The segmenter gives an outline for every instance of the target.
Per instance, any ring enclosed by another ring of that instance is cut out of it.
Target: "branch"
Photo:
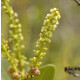
[[[67,72],[69,74],[74,75],[72,76],[76,77],[80,78],[80,74],[78,74],[74,71],[80,71],[80,67],[78,66],[76,67],[66,67],[64,68],[65,72]]]
[[[79,5],[80,7],[80,1],[78,0],[73,0]]]

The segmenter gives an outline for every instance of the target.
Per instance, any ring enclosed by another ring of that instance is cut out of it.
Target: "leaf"
[[[53,65],[47,65],[41,68],[40,69],[40,73],[41,71],[40,76],[37,76],[32,79],[33,80],[53,80],[54,78],[55,70],[55,66]]]

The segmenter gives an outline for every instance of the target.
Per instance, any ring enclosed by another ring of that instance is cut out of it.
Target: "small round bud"
[[[20,28],[19,27],[18,32],[21,32],[23,30]]]
[[[1,7],[4,9],[6,9],[6,6]]]
[[[9,73],[12,73],[13,72],[13,68],[11,67],[9,67],[8,70]]]
[[[21,45],[22,50],[24,48],[26,47],[23,45]]]
[[[21,26],[21,24],[18,24],[19,29]]]
[[[18,72],[14,72],[12,75],[13,80],[14,79],[17,79],[19,77],[19,73]]]
[[[18,17],[18,14],[16,13],[13,14],[15,15],[13,16]]]
[[[29,70],[31,71],[29,72],[34,73],[36,69],[34,67]]]
[[[35,70],[35,71],[34,75],[37,76],[41,75],[40,74],[40,71],[39,70]]]
[[[18,23],[19,21],[19,19],[15,19],[15,23]]]
[[[18,38],[18,35],[16,35],[12,36],[16,39]]]
[[[15,12],[12,10],[10,10],[10,13],[13,14]]]

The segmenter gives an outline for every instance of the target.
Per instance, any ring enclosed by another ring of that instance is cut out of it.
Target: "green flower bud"
[[[45,47],[44,46],[43,51],[47,51],[49,49]]]
[[[1,7],[6,10],[6,6]]]
[[[21,45],[21,49],[24,49],[26,47],[23,45]]]
[[[18,24],[18,27],[21,28],[21,24]]]
[[[43,35],[44,34],[40,33],[40,37],[43,37]]]
[[[15,26],[12,24],[10,24],[10,28],[13,28]]]
[[[11,8],[10,13],[13,14],[14,14],[14,12]]]
[[[15,40],[16,39],[18,38],[18,35],[15,35],[13,36]]]
[[[42,60],[43,58],[46,54],[47,53],[41,53],[39,56]]]
[[[14,17],[18,17],[18,14],[16,13],[14,13]]]
[[[46,20],[45,19],[43,25],[50,26],[51,24],[49,19]]]
[[[43,63],[41,62],[39,62],[35,65],[38,67]]]
[[[46,19],[50,19],[52,16],[53,15],[47,14]]]
[[[36,59],[36,57],[33,57],[33,61],[37,60]]]
[[[19,21],[19,19],[15,19],[15,23],[18,23]]]
[[[23,30],[19,29],[18,28],[18,32],[21,32]]]
[[[40,52],[39,50],[34,50],[35,57],[36,56],[38,56]]]

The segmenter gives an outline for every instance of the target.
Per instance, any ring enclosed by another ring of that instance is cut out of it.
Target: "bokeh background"
[[[43,61],[43,65],[41,66],[48,64],[54,64],[56,66],[55,79],[53,80],[80,80],[80,78],[77,78],[67,74],[67,73],[64,72],[64,67],[67,66],[80,66],[80,6],[77,5],[74,1],[75,0],[11,0],[10,4],[13,8],[15,12],[16,11],[19,15],[19,18],[22,25],[23,34],[24,38],[23,44],[25,45],[25,49],[22,52],[24,55],[28,57],[28,59],[33,56],[33,49],[35,49],[35,44],[38,38],[39,38],[39,34],[44,20],[47,13],[49,13],[49,10],[54,7],[59,8],[61,15],[61,19],[59,21],[60,24],[58,26],[55,32],[53,32],[53,37],[51,38],[52,42],[48,45],[49,49],[48,48],[47,54],[42,61]],[[4,35],[4,39],[7,39],[8,41],[9,35],[9,28],[7,22],[8,24],[8,18],[4,13],[4,11],[2,11],[2,20],[1,22],[2,26],[1,30]],[[2,59],[2,73],[5,74],[1,76],[4,78],[5,76],[7,71],[8,63],[7,64],[6,60]],[[9,80],[8,78],[7,80]]]

